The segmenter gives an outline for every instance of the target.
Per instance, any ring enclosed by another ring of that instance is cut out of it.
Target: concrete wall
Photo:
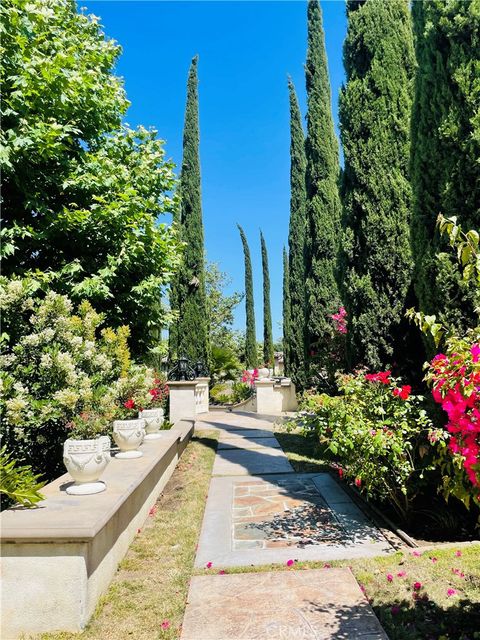
[[[273,380],[267,379],[260,379],[255,382],[256,392],[256,412],[260,414],[273,415],[296,410],[298,405],[297,404],[295,385],[288,379],[284,379],[279,383]]]
[[[194,421],[183,421],[175,425],[171,430],[162,432],[162,439],[145,442],[142,446],[144,457],[132,460],[112,459],[101,479],[107,484],[107,490],[97,495],[73,496],[66,494],[65,489],[72,480],[67,473],[41,490],[47,498],[36,508],[30,510],[10,509],[0,515],[2,584],[1,593],[1,640],[14,640],[23,634],[53,631],[79,631],[86,625],[100,597],[106,590],[138,529],[142,527],[150,509],[168,481],[193,431]]]

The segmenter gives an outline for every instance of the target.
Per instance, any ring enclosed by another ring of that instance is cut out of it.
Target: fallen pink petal
[[[450,588],[447,591],[447,596],[450,597],[451,597],[458,594],[458,591],[456,589]]]
[[[170,628],[170,621],[168,620],[163,620],[161,624],[161,628],[165,630]]]
[[[391,581],[392,583],[394,578],[393,575],[391,573],[388,573],[386,576],[387,581],[391,583]]]
[[[213,566],[213,563],[212,562],[208,562],[206,565],[206,568],[209,569]]]
[[[293,559],[289,559],[288,561],[287,559],[286,565],[289,567],[293,565],[294,564],[294,560]]]

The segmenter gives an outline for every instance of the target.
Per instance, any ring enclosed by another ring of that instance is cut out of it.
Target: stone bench
[[[181,420],[170,430],[162,432],[162,438],[145,442],[141,448],[144,454],[141,458],[129,460],[112,459],[102,477],[108,489],[96,495],[74,496],[66,494],[65,488],[72,480],[67,473],[41,489],[46,498],[35,509],[13,508],[5,511],[0,515],[2,580],[1,597],[1,636],[3,640],[14,640],[23,634],[53,631],[79,631],[86,625],[100,597],[106,590],[138,529],[142,527],[152,506],[170,478],[194,428],[194,420]]]

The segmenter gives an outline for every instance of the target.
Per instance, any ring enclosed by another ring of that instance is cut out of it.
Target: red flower
[[[411,391],[411,386],[409,385],[403,385],[400,389],[396,387],[393,391],[393,395],[399,397],[403,400],[407,400],[409,398]]]
[[[356,477],[358,478],[355,478],[354,482],[357,487],[361,487],[362,480],[361,479],[361,478]]]
[[[128,409],[134,409],[135,407],[135,403],[133,399],[131,398],[125,402],[124,403],[124,407]]]
[[[422,583],[418,582],[416,582],[413,584],[413,588],[415,591],[419,591],[422,587]]]
[[[390,380],[391,370],[388,370],[384,372],[379,372],[371,374],[365,374],[365,380],[372,382],[378,382],[386,385],[390,384]]]

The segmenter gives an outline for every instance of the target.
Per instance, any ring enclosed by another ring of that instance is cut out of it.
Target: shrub
[[[306,430],[316,429],[319,439],[329,443],[329,448],[339,461],[339,474],[355,481],[356,486],[368,496],[380,500],[389,500],[399,515],[405,520],[408,516],[412,501],[418,491],[425,469],[431,467],[431,449],[428,438],[432,425],[422,405],[424,397],[411,394],[411,388],[407,385],[400,385],[398,380],[391,378],[391,371],[370,374],[360,373],[339,376],[337,382],[341,395],[336,397],[326,396],[308,397],[302,405],[308,409],[304,421]]]
[[[62,469],[62,443],[70,434],[91,428],[91,424],[81,425],[83,413],[86,422],[96,421],[95,432],[101,432],[113,418],[117,401],[117,381],[131,370],[128,342],[128,327],[122,327],[117,330],[101,327],[103,316],[95,311],[88,302],[81,303],[74,314],[72,302],[67,297],[49,291],[44,295],[39,282],[32,279],[3,279],[1,281],[0,306],[3,322],[1,368],[2,398],[0,407],[2,436],[8,452],[23,464],[31,465],[35,473],[45,474],[47,479],[53,479]]]

